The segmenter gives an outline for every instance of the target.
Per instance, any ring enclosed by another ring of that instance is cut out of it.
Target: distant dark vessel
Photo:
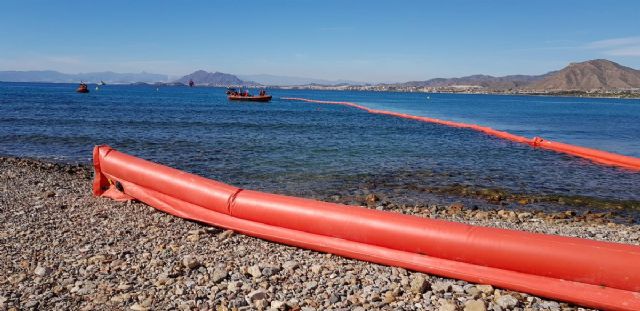
[[[76,92],[81,93],[89,93],[89,90],[87,84],[81,82],[77,89],[76,88]]]
[[[99,85],[102,86],[106,85],[106,83],[105,82],[101,80]]]
[[[193,80],[190,79],[189,82],[189,87],[194,87],[195,84]]]

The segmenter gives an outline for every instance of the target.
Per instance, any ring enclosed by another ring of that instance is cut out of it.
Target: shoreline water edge
[[[585,310],[578,307],[521,293],[413,272],[403,269],[367,263],[264,241],[173,217],[137,202],[117,202],[91,196],[91,167],[83,164],[64,164],[24,158],[0,157],[0,181],[3,186],[0,240],[2,257],[1,274],[7,277],[0,283],[0,310],[34,309],[130,309],[135,310],[168,309],[229,310],[233,309],[320,310],[328,309],[343,310],[399,309],[406,310]],[[521,230],[640,245],[640,225],[614,221],[614,216],[606,213],[576,213],[570,210],[552,212],[503,209],[476,209],[459,203],[406,205],[365,190],[362,196],[354,197],[335,195],[314,199],[352,204],[424,217],[450,220],[477,225]]]

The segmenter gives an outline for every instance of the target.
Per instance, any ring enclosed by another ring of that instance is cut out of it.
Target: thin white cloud
[[[597,49],[602,49],[618,47],[622,46],[635,45],[640,45],[640,36],[636,36],[632,37],[614,38],[610,39],[595,41],[588,44],[587,43],[587,47]]]
[[[620,56],[635,56],[640,57],[640,45],[636,45],[638,46],[630,46],[622,48],[616,49],[614,49],[604,52],[609,55]]]
[[[636,57],[640,56],[640,36],[634,36],[630,37],[614,38],[596,41],[591,42],[585,45],[585,48],[595,50],[597,50],[603,54],[607,55],[618,56]]]

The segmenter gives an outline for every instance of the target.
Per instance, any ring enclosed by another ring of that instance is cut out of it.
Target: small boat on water
[[[188,84],[190,88],[191,87],[194,87],[195,86],[195,82],[192,80],[190,80]]]
[[[265,90],[261,90],[258,96],[251,95],[248,91],[241,91],[243,90],[238,91],[233,88],[228,88],[226,92],[229,100],[237,101],[241,101],[264,102],[268,102],[272,99],[272,95],[267,95]]]
[[[101,80],[99,85],[102,86],[106,85],[106,83],[105,82]]]
[[[76,88],[76,92],[81,93],[89,93],[89,90],[87,84],[81,82],[77,89]]]
[[[243,101],[264,102],[268,102],[272,99],[272,95],[259,95],[255,96],[251,95],[246,96],[240,95],[229,95],[228,98],[230,100],[239,101]]]

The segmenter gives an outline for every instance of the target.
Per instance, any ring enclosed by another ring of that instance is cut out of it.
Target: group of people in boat
[[[239,96],[250,97],[255,95],[250,94],[248,90],[244,90],[240,89],[241,90],[237,90],[234,88],[229,88],[226,93],[231,96]],[[259,92],[259,96],[266,96],[267,94],[265,90],[263,89],[262,88]]]
[[[89,93],[88,85],[83,82],[81,82],[76,90],[76,92],[81,93]]]

